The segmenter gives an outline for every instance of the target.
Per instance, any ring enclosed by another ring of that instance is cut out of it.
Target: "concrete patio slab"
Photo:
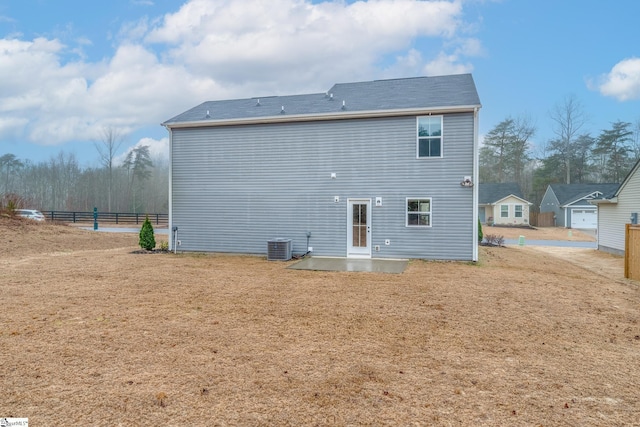
[[[403,273],[408,263],[408,260],[387,259],[364,259],[342,258],[320,257],[310,257],[302,260],[288,267],[291,269],[305,270],[328,271],[365,272],[376,272],[400,274]]]

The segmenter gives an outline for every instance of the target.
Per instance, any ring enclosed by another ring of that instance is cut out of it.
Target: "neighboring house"
[[[479,218],[482,223],[486,223],[492,225],[528,225],[530,208],[531,203],[525,200],[517,183],[483,183],[479,185]]]
[[[170,135],[169,227],[178,227],[178,239],[171,235],[170,248],[179,240],[179,250],[260,254],[267,253],[268,242],[278,238],[291,239],[292,253],[342,257],[477,260],[477,192],[478,162],[478,112],[481,106],[472,75],[463,74],[337,84],[325,93],[205,102],[163,123]]]
[[[613,193],[617,188],[619,184],[550,184],[544,194],[540,207],[540,212],[554,212],[555,225],[561,227],[581,229],[597,229],[598,225],[597,214],[597,209],[590,201],[603,198],[603,196]]]
[[[590,201],[597,206],[598,216],[598,249],[608,252],[623,255],[625,251],[625,224],[630,223],[638,223],[640,212],[640,160],[638,160],[620,186],[612,193],[599,200]]]

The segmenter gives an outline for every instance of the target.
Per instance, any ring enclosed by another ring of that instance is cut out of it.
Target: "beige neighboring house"
[[[531,203],[524,199],[518,183],[483,183],[479,185],[479,218],[482,223],[492,225],[509,225],[513,226],[522,225],[529,225],[529,215]]]
[[[631,223],[638,223],[640,214],[640,160],[638,160],[625,179],[615,192],[604,197],[603,199],[591,200],[590,203],[597,206],[598,222],[598,249],[606,252],[623,255],[625,251],[625,234],[626,224]]]

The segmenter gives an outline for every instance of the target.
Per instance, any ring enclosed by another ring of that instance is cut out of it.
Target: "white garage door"
[[[597,229],[597,210],[592,210],[577,209],[572,211],[571,228],[586,229]]]

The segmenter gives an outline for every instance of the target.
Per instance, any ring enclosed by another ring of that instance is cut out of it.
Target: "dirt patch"
[[[287,270],[288,262],[268,262],[263,257],[186,254],[136,255],[137,236],[87,232],[61,226],[7,223],[0,218],[0,234],[10,237],[13,250],[3,249],[0,260],[3,306],[0,328],[0,416],[28,417],[34,425],[487,425],[640,425],[637,362],[640,355],[640,291],[637,283],[620,278],[623,274],[595,274],[582,264],[592,262],[595,251],[582,253],[583,261],[577,262],[531,247],[481,248],[479,265],[468,263],[412,261],[404,274],[318,272]]]
[[[533,246],[530,249],[553,255],[553,256],[564,260],[591,272],[600,275],[613,279],[624,277],[624,257],[607,253],[593,249],[581,248],[549,247]]]
[[[483,232],[485,235],[490,234],[502,236],[506,239],[517,239],[521,236],[524,236],[526,240],[548,240],[571,241],[597,241],[594,236],[583,231],[574,229],[568,229],[557,227],[542,227],[538,228],[520,227],[507,227],[483,226]]]

